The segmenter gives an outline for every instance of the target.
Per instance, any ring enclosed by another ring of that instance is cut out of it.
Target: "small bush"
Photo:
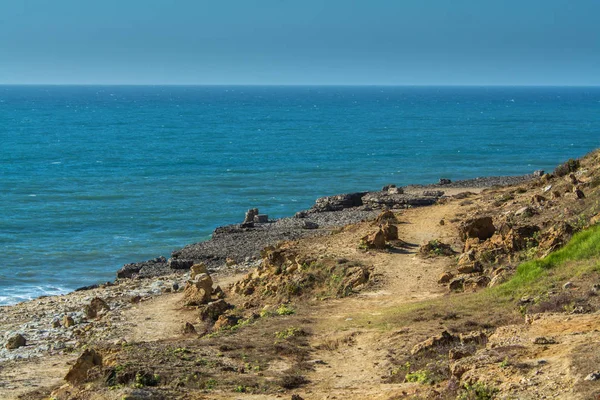
[[[289,374],[283,376],[280,383],[280,386],[286,389],[294,389],[299,387],[307,383],[308,383],[308,381],[304,376],[295,374]]]
[[[295,311],[291,306],[284,304],[283,304],[279,306],[279,307],[276,311],[277,314],[280,315],[291,315],[295,313]]]
[[[415,382],[421,384],[426,384],[431,382],[431,379],[429,371],[425,370],[419,370],[414,372],[406,374],[405,379],[408,382]]]
[[[465,384],[463,393],[457,399],[464,400],[489,400],[493,399],[498,391],[498,389],[488,386],[486,384],[479,382],[472,385]]]
[[[575,159],[569,159],[568,161],[556,167],[555,171],[554,169],[554,174],[559,177],[561,177],[569,174],[578,170],[580,166],[580,161]]]

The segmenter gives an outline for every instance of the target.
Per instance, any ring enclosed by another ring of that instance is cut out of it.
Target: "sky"
[[[600,0],[225,0],[0,0],[0,84],[210,84],[295,85],[600,85]]]

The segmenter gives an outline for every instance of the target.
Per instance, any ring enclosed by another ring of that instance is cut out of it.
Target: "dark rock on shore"
[[[315,205],[308,211],[317,212],[340,211],[344,209],[356,207],[363,205],[362,197],[369,192],[356,192],[358,193],[343,194],[332,196],[323,197],[316,200]]]
[[[146,276],[152,276],[152,273],[150,271],[154,270],[159,271],[163,271],[167,270],[167,259],[161,256],[151,260],[136,263],[132,263],[124,265],[117,273],[117,278],[131,278],[139,274],[143,268]],[[164,273],[159,273],[156,275],[161,275]]]

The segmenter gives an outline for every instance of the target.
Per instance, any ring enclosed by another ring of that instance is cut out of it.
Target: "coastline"
[[[534,178],[533,174],[528,175],[478,178],[443,184],[412,185],[402,188],[401,193],[391,193],[387,190],[337,195],[317,199],[312,209],[300,211],[293,216],[256,224],[252,227],[241,227],[237,224],[217,228],[212,238],[207,241],[191,244],[173,252],[171,260],[161,257],[151,260],[126,265],[117,272],[126,275],[109,282],[82,287],[62,295],[45,296],[11,305],[0,306],[0,324],[3,328],[0,334],[4,341],[16,333],[22,333],[28,340],[28,346],[14,350],[0,349],[0,362],[24,360],[47,355],[61,355],[70,353],[84,345],[76,339],[90,326],[83,310],[96,296],[104,299],[110,307],[110,324],[99,328],[95,326],[93,335],[85,340],[89,344],[95,341],[118,340],[118,333],[111,332],[110,325],[123,321],[123,314],[140,302],[146,302],[162,295],[180,292],[189,278],[189,265],[200,262],[206,264],[216,283],[260,265],[260,251],[264,248],[285,241],[325,235],[345,226],[374,219],[384,208],[398,211],[416,206],[427,206],[435,204],[441,198],[454,196],[462,192],[479,192],[490,187],[498,187],[526,182]],[[353,205],[346,200],[358,196],[369,200],[363,204]],[[75,324],[69,328],[62,326],[62,321],[67,315],[74,319]]]
[[[476,191],[488,188],[519,184],[535,178],[535,173],[516,176],[501,176],[483,177],[436,184],[416,184],[399,187],[401,193],[386,190],[333,195],[317,199],[311,209],[298,211],[294,216],[277,219],[262,223],[255,223],[250,226],[242,224],[227,225],[216,228],[211,238],[205,241],[187,245],[172,252],[171,258],[161,256],[154,259],[126,264],[117,273],[117,278],[152,277],[167,275],[182,269],[187,271],[192,264],[201,262],[205,264],[211,272],[216,272],[228,265],[237,265],[241,268],[253,267],[263,248],[274,245],[279,242],[326,234],[335,229],[365,220],[372,219],[383,209],[399,210],[410,207],[432,205],[441,197],[453,195],[461,191]]]
[[[97,392],[99,399],[154,394],[161,398],[184,398],[188,392],[225,400],[242,388],[256,398],[270,399],[295,392],[309,400],[338,387],[352,399],[373,398],[390,390],[411,395],[436,392],[433,386],[410,383],[395,372],[419,347],[436,339],[444,328],[453,342],[485,338],[464,356],[466,361],[486,353],[485,340],[503,346],[505,333],[518,329],[524,352],[510,356],[526,360],[530,351],[546,351],[537,345],[540,326],[526,322],[516,308],[524,299],[481,306],[479,292],[514,274],[519,261],[554,250],[574,232],[598,222],[597,150],[578,161],[570,160],[550,174],[537,173],[514,177],[493,177],[433,185],[385,186],[381,191],[344,194],[317,199],[314,206],[282,220],[238,224],[217,228],[212,240],[187,246],[172,255],[171,266],[210,260],[211,300],[198,304],[189,301],[203,274],[191,276],[189,268],[169,268],[140,270],[131,276],[58,296],[48,296],[0,308],[3,346],[20,333],[27,341],[25,345],[0,349],[0,397],[28,399],[53,397],[66,400]],[[557,336],[557,347],[569,354],[580,342],[561,332],[557,323],[565,314],[536,315],[548,337]],[[215,257],[214,249],[224,243],[252,249],[265,241],[273,246],[253,258],[238,260]],[[492,220],[497,234],[490,238],[465,241],[462,229],[475,221]],[[575,277],[552,288],[546,295],[561,296],[554,288],[583,288],[590,293],[598,286]],[[69,376],[89,353],[103,356],[99,365],[83,367],[86,375],[73,381]],[[496,384],[503,393],[526,393],[528,385],[515,389],[509,376]],[[392,226],[397,234],[378,248],[370,239]],[[468,367],[487,375],[503,359],[495,357],[487,364]],[[597,323],[597,314],[570,315],[574,322]],[[140,373],[160,378],[160,382],[137,384]],[[501,259],[489,260],[486,246],[497,246]],[[298,386],[287,386],[287,376],[307,376]],[[203,314],[219,304],[230,308],[218,311],[218,319]],[[574,392],[566,379],[558,384],[561,394]],[[451,255],[427,249],[433,244],[447,246]],[[443,350],[444,364],[463,365]],[[534,247],[521,245],[522,235],[533,235]],[[600,306],[592,296],[586,310]],[[556,172],[566,166],[575,173]],[[366,383],[356,392],[356,380]],[[292,231],[299,238],[286,239]],[[592,341],[598,334],[587,332]],[[587,374],[588,365],[578,367]],[[358,357],[362,362],[347,364]],[[566,218],[556,223],[558,214]]]

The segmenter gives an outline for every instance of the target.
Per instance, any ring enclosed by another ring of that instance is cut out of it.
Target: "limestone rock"
[[[88,376],[88,371],[94,367],[98,366],[102,366],[102,356],[93,349],[86,349],[71,368],[67,374],[64,379],[70,383],[81,383],[86,381]]]
[[[385,210],[378,215],[376,219],[376,223],[393,222],[391,223],[398,222],[396,217],[394,213],[393,212],[389,210]]]
[[[135,263],[125,264],[117,273],[117,278],[131,278],[140,273],[144,269],[150,269],[150,270],[167,266],[167,259],[161,256],[151,260]]]
[[[462,291],[464,288],[465,278],[463,277],[457,277],[449,281],[448,286],[449,290],[454,291]]]
[[[398,240],[398,229],[396,225],[391,224],[388,222],[382,226],[382,228],[384,235],[385,240],[390,241],[394,240]]]
[[[259,214],[254,217],[254,223],[268,223],[268,215],[266,214]]]
[[[104,300],[99,297],[95,297],[95,298],[91,300],[90,304],[85,306],[84,311],[87,318],[90,319],[94,318],[100,313],[104,311],[110,311],[110,307]]]
[[[259,215],[259,211],[258,208],[252,208],[254,209],[250,209],[246,212],[244,221],[243,222],[244,224],[249,223],[253,223],[254,221],[255,216]]]
[[[432,350],[434,350],[438,347],[445,346],[460,341],[459,337],[451,334],[447,331],[443,331],[440,335],[437,335],[415,345],[411,351],[411,355],[416,355],[422,353]]]
[[[203,306],[200,311],[200,320],[210,320],[215,321],[224,313],[228,310],[233,308],[233,306],[222,299],[211,302]]]
[[[15,334],[8,339],[5,345],[6,349],[11,350],[16,349],[20,347],[26,346],[26,341],[25,337],[20,334]]]
[[[468,238],[477,238],[481,240],[485,240],[489,238],[494,234],[496,230],[493,224],[492,218],[488,216],[489,217],[482,217],[470,219],[462,223],[459,228],[459,232],[462,240],[466,240]]]
[[[199,305],[207,303],[210,301],[212,293],[212,288],[213,282],[209,274],[203,273],[196,276],[195,280],[188,281],[184,289],[184,299],[185,305],[190,306]]]
[[[379,228],[376,232],[365,236],[361,240],[361,244],[368,248],[379,249],[385,249],[386,245],[385,234],[383,229]]]
[[[506,272],[501,272],[492,278],[488,285],[488,287],[494,287],[506,282],[509,278],[509,274]]]
[[[214,331],[232,327],[236,325],[240,318],[236,316],[228,315],[220,315],[215,323],[213,329],[216,330]]]
[[[207,266],[203,263],[193,264],[190,270],[190,277],[193,281],[198,275],[203,274],[208,274]]]
[[[363,204],[362,197],[368,192],[357,192],[359,193],[343,194],[339,195],[320,198],[316,200],[315,204],[310,210],[320,212],[333,211],[339,211],[348,208],[362,206]]]
[[[452,273],[448,272],[443,272],[438,279],[438,283],[441,284],[449,283],[454,276]]]

